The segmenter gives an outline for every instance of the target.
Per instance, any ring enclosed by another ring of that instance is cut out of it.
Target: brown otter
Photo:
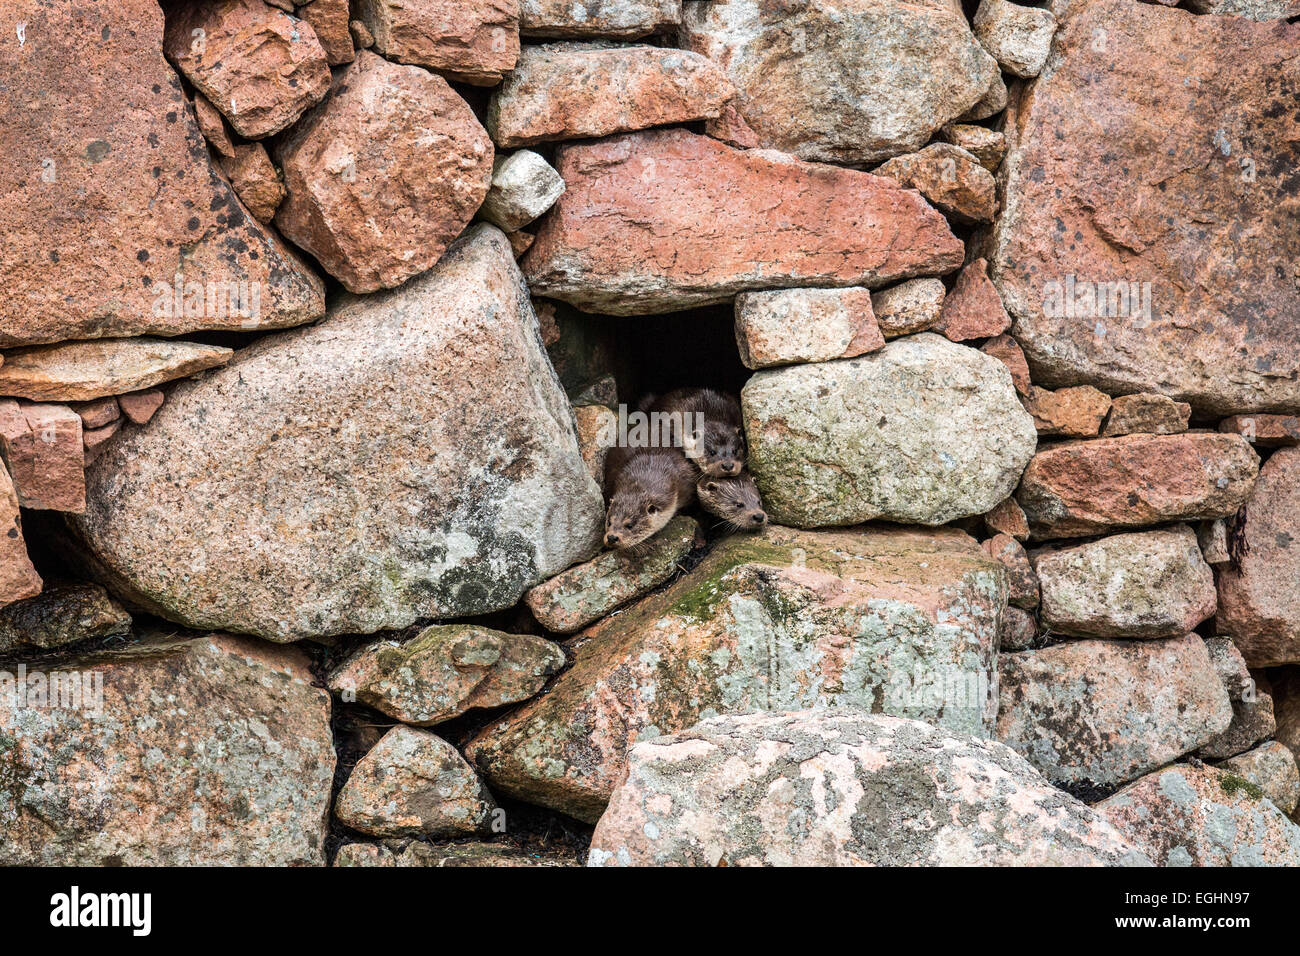
[[[704,388],[681,388],[644,403],[650,413],[665,413],[678,416],[686,423],[686,434],[678,437],[675,430],[674,435],[687,458],[705,475],[738,475],[744,467],[746,454],[741,408],[736,398],[728,394]]]
[[[730,477],[724,476],[701,475],[697,480],[696,489],[700,505],[707,512],[722,519],[729,529],[737,531],[759,531],[767,525],[767,519],[757,487],[748,472],[743,472],[739,475]]]
[[[608,500],[604,541],[606,546],[624,550],[635,548],[663,528],[678,511],[690,505],[695,494],[695,470],[677,448],[615,447],[610,450],[606,459],[605,478]]]

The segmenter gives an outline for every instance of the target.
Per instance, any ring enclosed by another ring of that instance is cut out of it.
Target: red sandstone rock
[[[37,510],[54,510],[80,513],[85,511],[84,459],[81,418],[64,405],[31,404],[0,400],[0,451],[10,473],[22,507]]]
[[[35,596],[41,592],[42,582],[28,557],[22,532],[18,498],[8,472],[0,461],[0,607]]]
[[[1111,397],[1090,386],[1079,386],[1053,391],[1032,386],[1023,400],[1024,405],[1034,418],[1039,435],[1075,438],[1089,438],[1097,436],[1111,406]]]
[[[240,198],[259,222],[269,223],[287,192],[262,143],[235,145],[233,158],[223,158],[219,163]]]
[[[1021,542],[1028,540],[1030,532],[1027,518],[1023,510],[1014,498],[1007,498],[983,516],[985,527],[995,535],[1004,533]]]
[[[1252,443],[1263,447],[1300,446],[1300,419],[1295,416],[1260,414],[1229,417],[1219,423],[1219,432],[1240,434]]]
[[[983,542],[981,546],[986,553],[1000,562],[1008,570],[1009,602],[1014,606],[1029,610],[1038,606],[1040,597],[1038,577],[1023,546],[1011,534],[1000,533]]]
[[[916,194],[880,177],[838,167],[808,163],[767,151],[739,151],[707,137],[676,129],[643,132],[559,148],[556,163],[567,189],[545,220],[523,264],[532,292],[567,301],[588,311],[627,314],[659,313],[728,300],[745,289],[800,286],[859,285],[878,287],[912,276],[948,272],[960,265],[963,249],[941,215]]]
[[[155,389],[123,395],[118,397],[118,401],[124,415],[133,423],[137,425],[142,425],[148,422],[164,402],[164,396],[162,392]]]
[[[9,353],[9,360],[0,370],[0,395],[46,402],[87,401],[146,388],[225,364],[235,354],[228,348],[166,339],[142,338],[104,339],[32,347]]]
[[[179,7],[167,22],[164,50],[169,60],[219,109],[239,135],[255,140],[282,131],[329,92],[331,78],[326,54],[311,26],[258,0],[197,0]]]
[[[1102,432],[1107,438],[1137,433],[1162,434],[1177,434],[1187,430],[1191,409],[1190,404],[1174,401],[1166,396],[1154,393],[1137,393],[1114,398]]]
[[[91,464],[105,448],[108,441],[115,436],[121,427],[122,423],[120,419],[104,427],[88,430],[83,430],[82,436],[83,442],[83,464],[87,466]]]
[[[964,267],[944,301],[940,322],[933,328],[953,341],[961,342],[968,340],[996,336],[1006,331],[1011,323],[997,290],[987,276],[985,259],[976,259]]]
[[[195,91],[192,103],[200,130],[207,141],[221,156],[234,157],[235,150],[222,115],[202,93]]]
[[[440,77],[418,67],[393,64],[366,50],[346,69],[328,100],[296,126],[276,147],[288,195],[274,219],[283,234],[315,256],[322,266],[354,293],[394,287],[435,264],[449,244],[470,221],[489,189],[493,159],[492,143],[466,103]]]
[[[1018,343],[1009,335],[1003,334],[991,339],[982,346],[981,350],[999,360],[1008,368],[1017,392],[1024,396],[1031,394],[1032,385],[1029,369],[1023,352]]]
[[[874,170],[874,174],[894,179],[907,187],[916,189],[938,208],[961,223],[992,222],[997,212],[997,193],[994,178],[975,156],[960,147],[947,143],[934,143],[917,152],[895,157]]]
[[[121,410],[116,397],[107,397],[74,406],[74,409],[82,420],[83,430],[88,429],[100,428],[116,420],[121,417]]]
[[[676,0],[520,0],[522,34],[531,37],[560,38],[590,37],[595,38],[635,39],[676,27],[681,16],[681,3]]]
[[[427,67],[461,82],[491,86],[499,82],[503,75],[514,69],[520,52],[518,0],[361,0],[358,9],[373,40],[373,50],[394,61]]]
[[[298,8],[297,14],[313,28],[331,66],[340,65],[352,62],[355,55],[352,36],[349,26],[349,0],[311,0]]]

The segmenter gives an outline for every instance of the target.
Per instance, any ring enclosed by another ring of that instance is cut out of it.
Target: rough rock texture
[[[1183,637],[1160,641],[1128,642],[1083,640],[999,656],[1001,687],[996,737],[1021,753],[1054,784],[1084,795],[1121,785],[1207,743],[1228,727],[1232,719],[1231,703],[1202,640],[1193,633]]]
[[[1111,407],[1111,397],[1090,386],[1074,386],[1053,391],[1031,386],[1024,399],[1025,408],[1033,416],[1039,435],[1075,438],[1096,438]]]
[[[1215,613],[1216,597],[1213,573],[1204,560],[1194,531],[1184,524],[1167,529],[1114,535],[1079,545],[1036,552],[1031,558],[1042,589],[1041,622],[1059,634],[1092,637],[1145,639],[1182,636]]]
[[[961,10],[946,0],[919,0],[913,4],[887,0],[817,0],[796,4],[773,4],[750,0],[731,0],[725,3],[687,3],[683,9],[680,44],[719,63],[739,91],[735,108],[763,145],[808,159],[848,163],[876,162],[924,147],[933,132],[967,111],[983,98],[998,73],[996,63],[977,43]]]
[[[1027,514],[1034,538],[1076,537],[1174,521],[1207,519],[1232,515],[1252,495],[1260,461],[1244,438],[1205,433],[1164,436],[1134,435],[1117,438],[1056,444],[1039,451],[1026,468],[1015,498]]]
[[[172,621],[251,633],[276,641],[404,627],[421,618],[464,616],[512,606],[527,588],[592,553],[599,543],[604,504],[578,453],[571,412],[542,348],[534,314],[504,234],[483,224],[454,245],[439,266],[398,292],[344,301],[318,326],[260,340],[223,369],[177,387],[147,428],[123,435],[90,467],[88,511],[74,524],[93,562],[116,591]]]
[[[308,0],[307,4],[297,7],[297,15],[312,27],[331,67],[352,62],[355,56],[354,46],[349,24],[349,0]]]
[[[528,699],[540,691],[546,680],[563,666],[566,657],[558,646],[542,638],[524,634],[510,634],[470,624],[431,625],[409,641],[389,639],[362,647],[330,674],[329,688],[414,726],[430,726],[453,718],[475,708],[491,708]]]
[[[74,405],[73,408],[82,420],[83,430],[101,428],[121,418],[121,409],[117,399],[111,396],[79,405]]]
[[[32,347],[7,353],[5,362],[0,368],[0,395],[50,402],[86,401],[143,389],[225,364],[234,353],[228,348],[153,338],[106,339]]]
[[[573,407],[579,447],[585,465],[603,494],[605,461],[609,450],[607,436],[617,433],[617,417],[613,411],[601,405],[579,405]]]
[[[106,446],[107,442],[115,436],[122,426],[121,421],[116,421],[107,426],[90,430],[83,430],[84,464],[87,466],[96,459]]]
[[[1008,607],[1004,613],[1000,629],[999,648],[1003,653],[1030,649],[1042,645],[1037,620],[1032,612],[1017,607]]]
[[[351,292],[360,293],[396,286],[433,266],[473,216],[489,190],[493,158],[492,143],[466,103],[442,78],[419,67],[393,64],[364,50],[342,75],[329,99],[306,117],[275,148],[282,169],[288,194],[274,221],[284,235],[308,251]]]
[[[1300,3],[1295,0],[1189,0],[1188,7],[1197,13],[1244,17],[1254,20],[1263,21],[1279,19],[1290,19],[1300,15]]]
[[[681,0],[520,0],[520,18],[521,32],[528,37],[634,39],[675,27],[680,22]]]
[[[373,836],[394,837],[410,836],[445,837],[478,833],[495,806],[491,796],[455,748],[429,731],[396,725],[358,763],[336,798],[335,817],[347,827]]]
[[[0,654],[31,647],[49,649],[82,641],[124,636],[131,631],[132,617],[101,587],[94,584],[66,584],[49,587],[40,595],[7,606],[0,611]]]
[[[6,225],[0,252],[0,347],[143,333],[175,335],[202,328],[279,328],[313,320],[324,312],[323,288],[317,279],[285,245],[246,215],[228,184],[215,171],[179,81],[160,53],[164,21],[155,0],[116,0],[111,4],[48,4],[34,0],[11,0],[4,11],[11,26],[0,32],[0,61],[15,66],[0,89],[0,126],[5,132],[6,159],[0,166],[0,218]],[[227,291],[234,289],[257,304],[255,310],[230,309]],[[22,42],[13,23],[23,23]]]
[[[519,0],[359,0],[358,10],[373,38],[373,49],[390,60],[430,68],[461,82],[492,86],[515,67],[519,54]]]
[[[987,530],[992,534],[1004,533],[1023,543],[1028,540],[1029,530],[1027,518],[1014,498],[1007,498],[984,515],[983,519]]]
[[[14,709],[15,684],[0,684],[0,828],[0,865],[48,865],[101,866],[322,865],[335,756],[330,730],[328,693],[314,686],[307,657],[296,650],[229,636],[215,635],[185,641],[163,638],[61,664],[64,688],[94,698],[102,692],[102,708],[69,706],[66,692],[61,706],[33,703],[38,674],[28,674],[26,708]]]
[[[0,399],[0,457],[7,468],[21,506],[28,509],[83,512],[86,504],[83,464],[83,432],[80,417],[65,405],[19,403]]]
[[[1219,431],[1240,434],[1253,444],[1265,447],[1283,447],[1300,445],[1300,417],[1292,416],[1260,414],[1261,415],[1232,416],[1219,422]]]
[[[1094,807],[1158,866],[1300,866],[1300,827],[1288,820],[1259,787],[1234,774],[1206,766],[1179,764],[1147,775]]]
[[[885,342],[874,317],[870,290],[860,287],[841,289],[796,289],[741,293],[735,299],[735,330],[741,361],[749,369],[796,363],[818,362],[854,357],[883,348]]]
[[[517,67],[492,98],[485,124],[499,146],[514,147],[555,140],[602,137],[610,134],[716,117],[736,92],[725,76],[707,58],[687,51],[649,46],[608,47],[565,43],[524,48]]]
[[[1132,0],[1094,0],[1069,7],[1046,67],[1006,119],[1011,148],[1004,166],[1006,206],[991,243],[990,264],[1036,378],[1045,387],[1091,383],[1109,392],[1156,391],[1211,412],[1296,411],[1300,404],[1300,288],[1294,270],[1300,247],[1295,169],[1300,163],[1293,94],[1300,81],[1300,24],[1256,23],[1237,17],[1205,17]],[[1137,296],[1112,295],[1112,282]]]
[[[22,528],[18,497],[7,469],[0,461],[0,607],[38,595],[42,588],[42,581],[28,557]]]
[[[329,92],[331,79],[327,55],[311,26],[259,0],[201,0],[179,6],[167,22],[164,47],[167,57],[224,116],[238,134],[249,139],[259,139],[286,129]]]
[[[751,467],[773,521],[801,526],[846,525],[877,518],[934,525],[985,512],[1010,494],[1035,448],[1036,438],[1030,417],[1020,408],[1008,373],[999,362],[977,351],[925,333],[891,342],[881,351],[854,359],[757,372],[743,388],[742,398]]]
[[[154,389],[118,396],[117,400],[125,417],[134,424],[139,425],[146,424],[163,404],[165,399],[161,391]]]
[[[983,97],[973,106],[957,118],[958,123],[977,123],[996,116],[1004,111],[1008,105],[1009,95],[1009,90],[1000,72],[996,72],[992,83]]]
[[[286,195],[286,189],[264,146],[259,143],[239,144],[234,147],[234,156],[220,160],[220,165],[241,200],[257,220],[262,223],[269,223]]]
[[[1251,668],[1300,662],[1300,547],[1300,448],[1283,448],[1273,453],[1261,470],[1255,492],[1233,523],[1234,531],[1245,544],[1237,553],[1236,566],[1221,566],[1218,577],[1219,607],[1216,625],[1219,633],[1232,636]]]
[[[1248,752],[1225,761],[1219,765],[1221,769],[1240,777],[1259,788],[1284,813],[1291,816],[1300,802],[1300,775],[1295,758],[1286,746],[1276,741],[1269,741]]]
[[[1039,606],[1040,598],[1040,586],[1033,566],[1022,545],[1008,534],[1000,533],[982,543],[983,550],[1004,565],[1008,572],[1009,602],[1014,606],[1031,610]]]
[[[1114,398],[1110,403],[1110,412],[1101,433],[1104,437],[1115,437],[1135,433],[1158,434],[1175,434],[1187,431],[1191,408],[1189,404],[1175,401],[1165,396],[1152,393],[1138,393]]]
[[[1003,0],[980,0],[973,22],[974,32],[979,41],[1007,72],[1022,78],[1035,77],[1041,72],[1047,60],[1057,20],[1049,10],[1023,6]]]
[[[586,310],[614,314],[647,314],[724,301],[747,289],[800,286],[885,285],[921,274],[941,274],[961,265],[962,247],[941,215],[916,194],[891,181],[852,170],[806,163],[767,151],[739,151],[710,138],[675,129],[643,132],[559,148],[556,165],[567,187],[523,262],[533,293],[564,300]],[[775,220],[783,225],[778,235],[770,226]]]
[[[217,153],[223,157],[234,157],[235,148],[220,111],[201,93],[195,91],[192,103],[199,128],[203,136]]]
[[[616,791],[592,838],[590,866],[681,865],[707,866],[980,865],[1142,865],[1148,861],[1094,811],[1048,785],[1020,756],[998,743],[938,729],[922,722],[844,710],[715,717],[683,732],[640,743],[630,751],[628,778]]]
[[[885,289],[877,290],[872,293],[873,312],[884,337],[889,339],[922,331],[929,329],[939,321],[946,292],[943,282],[935,278],[921,278],[907,281]]]
[[[653,590],[679,570],[679,564],[702,539],[697,521],[684,515],[678,515],[648,542],[648,550],[634,554],[607,550],[589,561],[571,568],[531,589],[525,596],[526,603],[539,623],[556,633],[572,633],[600,619],[618,607]]]
[[[937,134],[940,139],[957,146],[975,156],[984,167],[992,172],[996,172],[1006,152],[1007,146],[1005,134],[982,126],[960,123],[952,123],[943,127]]]
[[[1009,335],[1001,334],[984,343],[980,350],[1002,362],[1007,368],[1017,392],[1023,396],[1028,396],[1034,392],[1026,359],[1018,343]],[[1035,426],[1039,428],[1039,423],[1036,419]]]
[[[988,277],[984,259],[976,259],[963,268],[952,289],[944,299],[940,320],[934,327],[952,341],[963,341],[1000,335],[1009,328],[1011,321],[1004,308],[998,292]]]
[[[563,192],[565,187],[563,179],[541,156],[531,150],[519,150],[506,156],[497,156],[494,162],[489,191],[479,211],[480,217],[497,225],[507,232],[517,231],[542,215],[551,207]]]
[[[626,769],[626,751],[635,741],[682,730],[712,714],[849,706],[923,719],[964,732],[987,736],[994,720],[992,676],[999,618],[1006,601],[1005,571],[962,532],[881,530],[827,533],[770,527],[760,535],[725,537],[693,571],[640,603],[586,631],[572,645],[573,666],[553,682],[545,695],[482,730],[466,751],[496,790],[594,822]]]
[[[873,174],[890,178],[907,187],[916,189],[938,208],[960,223],[992,222],[997,212],[996,184],[992,175],[974,155],[959,147],[948,143],[934,143],[917,152],[895,157],[874,170]]]
[[[332,865],[342,867],[381,867],[404,868],[443,867],[572,867],[580,864],[570,856],[562,853],[528,850],[501,843],[454,843],[433,845],[413,840],[400,847],[396,846],[401,841],[386,841],[389,845],[352,843],[341,846]]]
[[[1197,751],[1197,757],[1213,760],[1228,758],[1244,752],[1260,741],[1273,736],[1276,730],[1272,696],[1257,687],[1240,652],[1230,638],[1224,637],[1205,638],[1207,649],[1232,703],[1234,716],[1231,724],[1224,732]]]

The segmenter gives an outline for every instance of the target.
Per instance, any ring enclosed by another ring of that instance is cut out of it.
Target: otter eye
[[[707,490],[712,492],[717,490],[718,487],[716,482],[708,482],[706,485]]]
[[[647,508],[647,513],[651,515],[655,515],[659,512],[659,508],[654,505],[649,505]]]
[[[633,528],[634,524],[633,520],[627,520],[624,524],[625,528],[629,530]]]

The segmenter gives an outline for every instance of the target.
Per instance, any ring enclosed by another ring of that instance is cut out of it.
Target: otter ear
[[[659,512],[659,508],[655,505],[652,504],[647,506],[647,513],[650,515],[654,515]]]

